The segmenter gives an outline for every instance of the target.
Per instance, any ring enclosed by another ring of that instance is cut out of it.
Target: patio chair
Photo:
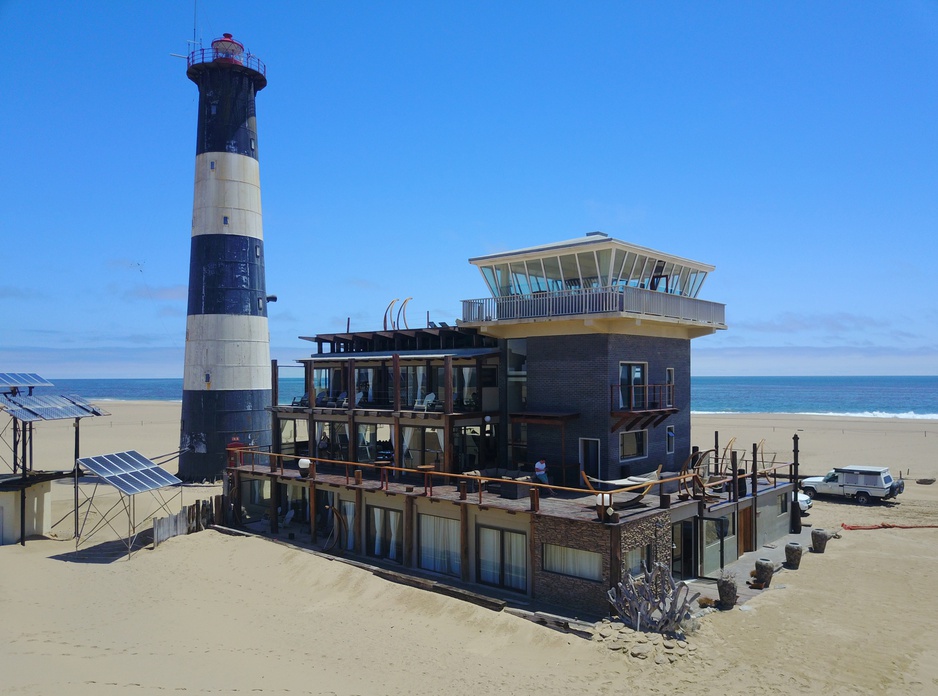
[[[624,479],[605,481],[589,477],[585,472],[581,471],[581,475],[587,488],[592,492],[597,493],[607,493],[611,495],[619,495],[626,494],[631,496],[622,502],[614,502],[613,509],[619,509],[636,505],[647,495],[656,484],[656,480],[647,481],[641,488],[637,487],[642,484],[629,483]],[[612,489],[598,489],[593,486],[592,483],[596,483],[607,486],[612,486]]]

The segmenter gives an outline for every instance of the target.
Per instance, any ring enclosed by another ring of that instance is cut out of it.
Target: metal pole
[[[79,513],[78,488],[79,466],[78,461],[80,457],[80,451],[79,442],[80,436],[79,425],[80,419],[76,418],[74,424],[75,431],[74,450],[74,520],[76,545],[77,543],[79,528]]]

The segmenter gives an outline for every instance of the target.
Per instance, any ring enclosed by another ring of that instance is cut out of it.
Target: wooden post
[[[415,532],[415,500],[413,496],[407,495],[405,499],[403,526],[403,563],[405,567],[413,567],[414,542]]]
[[[464,582],[471,582],[469,554],[469,516],[468,505],[460,505],[460,535],[461,547],[460,551],[461,567],[461,580]]]
[[[757,463],[753,460],[752,469],[752,474],[753,496],[752,509],[753,531],[753,550],[758,549],[760,546],[758,539],[758,510],[759,502],[756,488],[757,482]]]
[[[311,543],[315,544],[318,538],[317,517],[317,501],[316,503],[317,487],[314,480],[309,480],[308,484],[309,496],[309,519],[311,539]]]
[[[610,566],[609,587],[617,587],[618,583],[622,581],[622,568],[621,525],[612,525],[609,527],[610,533]]]
[[[735,450],[731,452],[731,459],[732,483],[731,500],[738,502],[739,500],[739,485],[737,465],[737,456]]]
[[[399,414],[401,407],[401,386],[400,363],[400,357],[397,352],[392,355],[392,372],[393,394],[393,411]],[[395,445],[395,452],[398,450]]]
[[[270,532],[276,535],[279,531],[279,517],[278,513],[279,499],[279,486],[275,474],[268,477],[271,487],[271,493],[269,501],[268,511],[270,526]]]
[[[354,543],[354,549],[356,553],[362,553],[362,540],[363,536],[362,531],[364,520],[363,489],[358,487],[355,491],[355,504],[356,512],[355,516]],[[359,469],[357,478],[360,480],[361,471]],[[354,531],[350,529],[350,534]]]
[[[539,512],[539,505],[540,489],[534,486],[529,486],[530,511],[535,512]],[[480,489],[481,491],[481,484]]]
[[[453,413],[454,401],[454,393],[452,366],[452,355],[444,355],[444,412],[448,414]]]
[[[793,534],[800,534],[802,530],[801,513],[800,507],[797,496],[800,485],[799,472],[799,437],[796,432],[793,436],[793,462],[790,470],[792,475],[791,478],[793,484],[792,503],[790,512],[791,518],[790,532]]]

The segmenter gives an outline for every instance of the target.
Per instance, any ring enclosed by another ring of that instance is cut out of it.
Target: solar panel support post
[[[73,494],[74,496],[74,535],[77,540],[79,528],[79,514],[78,487],[79,467],[78,462],[80,455],[80,431],[79,429],[80,419],[76,417],[74,421],[75,434],[74,443],[74,474],[75,482]]]

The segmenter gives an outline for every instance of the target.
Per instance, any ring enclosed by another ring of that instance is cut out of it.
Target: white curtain
[[[479,573],[481,582],[495,585],[500,584],[501,544],[501,530],[486,528],[479,528]]]
[[[402,513],[398,511],[387,510],[387,521],[390,534],[388,554],[388,558],[394,560],[400,560],[399,555],[398,546],[400,534],[400,528],[402,517]]]
[[[373,506],[372,510],[374,525],[374,543],[373,554],[377,557],[382,557],[383,555],[384,519],[384,509]]]
[[[459,576],[461,572],[459,535],[460,529],[459,521],[430,515],[419,515],[420,549],[420,567],[425,569],[450,575]]]
[[[354,550],[355,542],[354,534],[355,526],[355,501],[341,500],[341,512],[346,524],[344,546],[345,550]]]
[[[526,572],[527,550],[526,536],[521,533],[511,532],[505,532],[504,537],[504,582],[506,587],[527,591]]]
[[[602,580],[602,556],[597,553],[549,544],[544,544],[543,551],[544,570],[591,580]]]
[[[630,575],[635,576],[643,576],[643,571],[642,562],[646,559],[648,546],[630,549],[625,553],[624,564],[625,568]]]

